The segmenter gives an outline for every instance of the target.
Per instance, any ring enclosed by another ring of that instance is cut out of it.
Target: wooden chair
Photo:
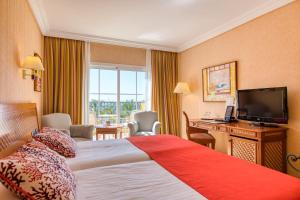
[[[194,142],[198,143],[202,145],[208,146],[211,145],[211,148],[214,149],[215,147],[215,139],[212,135],[207,132],[209,131],[199,128],[191,127],[189,121],[189,119],[186,113],[184,111],[183,113],[186,119],[186,132],[189,140],[193,141]]]

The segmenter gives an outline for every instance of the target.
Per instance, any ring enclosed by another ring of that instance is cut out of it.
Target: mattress
[[[136,147],[127,140],[125,139],[118,140],[93,141],[87,141],[78,143],[78,147],[76,157],[67,159],[67,163],[73,171],[81,170],[91,168],[112,165],[126,163],[142,161],[150,160],[149,156],[145,153]]]
[[[162,199],[163,200],[180,200],[184,199],[193,200],[204,200],[206,198],[172,175],[154,161],[146,161],[142,162],[124,164],[88,169],[74,172],[77,180],[77,199],[80,200],[127,200],[131,199],[156,200]]]

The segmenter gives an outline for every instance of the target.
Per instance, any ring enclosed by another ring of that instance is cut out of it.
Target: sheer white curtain
[[[90,63],[90,42],[86,42],[85,47],[85,64],[83,70],[83,90],[82,95],[83,93],[82,106],[82,123],[84,124],[88,124],[88,88],[88,71]]]
[[[151,97],[152,83],[151,66],[151,50],[147,50],[146,53],[146,110],[148,110],[148,111],[152,109],[151,106]]]

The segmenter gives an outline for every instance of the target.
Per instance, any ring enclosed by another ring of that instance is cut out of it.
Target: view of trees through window
[[[146,81],[146,75],[144,71],[127,70],[119,69],[110,69],[95,67],[91,67],[89,70],[89,89],[88,93],[89,103],[89,123],[97,125],[103,124],[107,121],[110,121],[112,123],[126,123],[130,120],[130,116],[132,112],[141,110],[145,110]]]

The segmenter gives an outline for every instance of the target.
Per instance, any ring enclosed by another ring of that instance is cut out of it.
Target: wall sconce
[[[174,93],[183,94],[187,94],[191,93],[190,89],[188,84],[184,82],[178,82],[174,90]]]
[[[33,81],[36,77],[40,77],[40,71],[44,71],[44,68],[41,59],[41,57],[36,53],[35,52],[33,56],[27,56],[24,61],[23,65],[20,67],[24,68],[23,71],[23,79],[26,79],[27,76],[30,76]]]

